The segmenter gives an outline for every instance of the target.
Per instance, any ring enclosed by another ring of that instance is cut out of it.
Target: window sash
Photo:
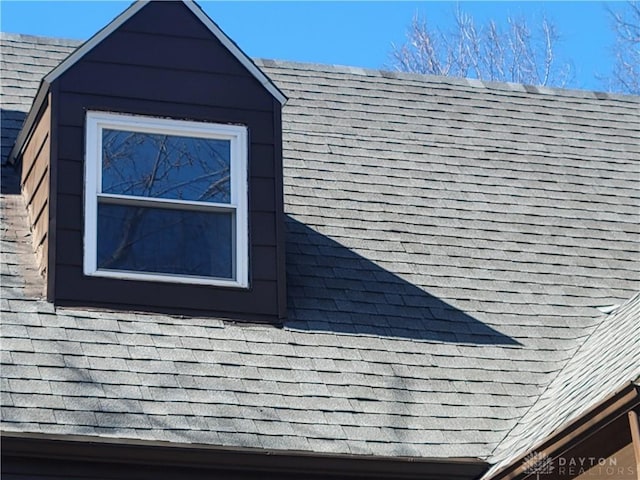
[[[102,143],[102,162],[100,186],[102,193],[136,196],[163,199],[177,199],[191,201],[203,201],[213,203],[231,203],[231,151],[233,140],[217,138],[204,138],[184,135],[144,133],[121,129],[102,128],[100,139]],[[154,182],[148,183],[152,177]]]
[[[223,203],[215,203],[169,199],[161,199],[150,197],[145,197],[97,193],[98,203],[104,203],[133,206],[142,206],[193,211],[234,212],[238,210],[236,206]]]
[[[234,236],[234,212],[219,212],[167,209],[157,206],[147,207],[99,203],[98,232],[101,237],[98,246],[98,267],[104,269],[148,274],[192,276],[203,278],[218,278],[230,280],[234,272],[233,244]],[[127,222],[136,219],[136,227],[127,229]]]
[[[248,183],[247,164],[248,150],[247,143],[248,137],[246,127],[240,126],[155,118],[103,112],[89,111],[86,118],[85,199],[84,275],[169,282],[203,284],[248,288]],[[98,269],[97,264],[97,239],[98,203],[108,203],[126,206],[141,206],[192,211],[201,211],[233,213],[235,238],[233,238],[233,279],[221,278]],[[115,129],[142,133],[175,135],[226,140],[230,141],[230,152],[231,198],[229,203],[220,203],[102,193],[102,129]]]

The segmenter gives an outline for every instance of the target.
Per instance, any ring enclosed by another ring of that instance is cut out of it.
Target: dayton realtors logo
[[[596,457],[592,457],[558,458],[558,473],[572,478],[578,476],[592,476],[597,479],[606,478],[615,478],[620,480],[626,478],[633,479],[637,479],[635,469],[633,465],[624,464],[618,465],[618,458],[614,456],[608,458]]]
[[[553,474],[565,478],[573,478],[584,475],[599,479],[610,478],[623,479],[621,478],[637,479],[636,472],[634,466],[624,465],[618,465],[618,460],[615,456],[607,458],[591,457],[560,457],[555,460],[544,453],[534,451],[526,456],[523,461],[524,473],[528,475],[536,475],[536,480],[540,480],[541,475],[546,475]]]
[[[537,480],[539,480],[540,475],[549,474],[553,473],[554,467],[552,458],[543,453],[533,452],[525,457],[524,461],[525,473],[528,474],[535,474]]]

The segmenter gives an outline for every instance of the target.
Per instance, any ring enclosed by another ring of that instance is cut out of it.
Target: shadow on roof
[[[0,146],[0,164],[4,166],[7,162],[7,158],[15,142],[17,136],[23,124],[25,118],[27,114],[25,112],[5,109],[0,109],[0,125],[2,126]]]
[[[12,165],[3,163],[1,166],[0,193],[8,195],[20,195],[20,169]]]
[[[428,293],[328,237],[319,233],[287,215],[287,265],[288,319],[285,323],[287,328],[302,330],[365,334],[419,340],[490,345],[520,345],[514,339],[499,332],[444,301]]]

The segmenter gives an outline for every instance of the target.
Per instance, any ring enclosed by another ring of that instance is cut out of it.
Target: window
[[[247,133],[245,127],[88,111],[86,130],[86,164],[84,273],[88,275],[143,280],[248,287],[247,166]]]

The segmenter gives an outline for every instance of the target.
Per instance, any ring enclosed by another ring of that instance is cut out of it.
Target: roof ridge
[[[635,100],[640,101],[640,95],[635,95],[611,92],[595,91],[584,89],[529,85],[512,82],[490,81],[471,78],[427,74],[390,70],[383,68],[376,68],[312,62],[258,58],[253,59],[259,67],[284,67],[290,69],[300,69],[320,71],[327,73],[349,74],[400,80],[409,80],[432,83],[433,82],[487,89],[534,94],[549,95],[559,95],[577,98],[585,98],[599,100],[620,100],[624,101]]]
[[[52,44],[73,47],[77,47],[87,40],[60,37],[57,37],[22,33],[2,32],[0,34],[0,39],[12,41],[30,41],[34,43],[50,45]]]
[[[248,57],[259,67],[284,67],[346,74],[381,77],[389,79],[421,81],[422,82],[434,82],[494,90],[546,95],[560,95],[578,98],[587,98],[599,100],[618,100],[627,101],[636,99],[640,102],[640,95],[606,92],[583,89],[528,85],[512,82],[489,81],[470,78],[405,72],[384,68],[364,67],[360,66],[301,61],[297,60],[274,59],[255,57]],[[78,47],[88,40],[19,33],[0,32],[0,39],[20,41],[30,40],[36,43],[51,44]]]

